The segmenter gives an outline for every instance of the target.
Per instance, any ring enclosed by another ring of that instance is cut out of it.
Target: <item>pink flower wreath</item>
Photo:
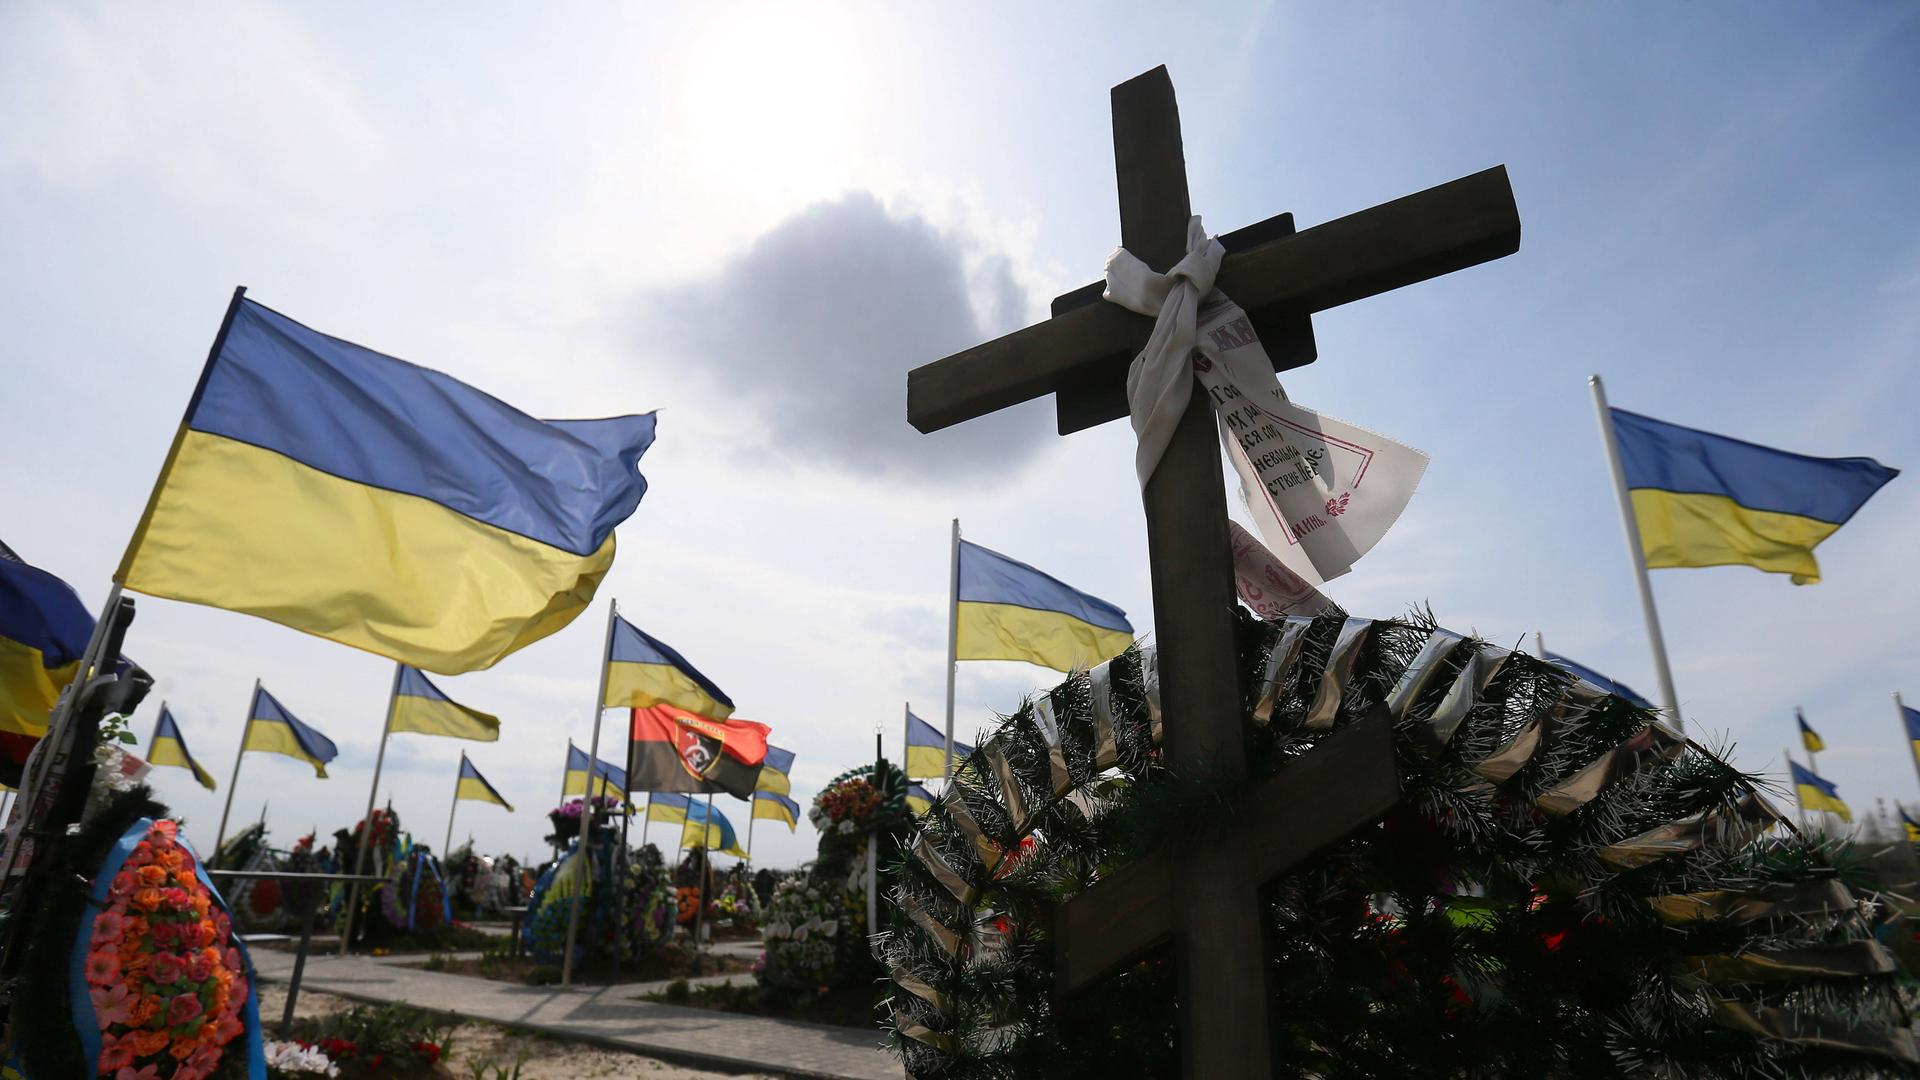
[[[104,907],[93,919],[86,947],[84,975],[100,1042],[95,1075],[120,1080],[206,1080],[219,1068],[230,1045],[247,1030],[244,1010],[250,990],[245,963],[232,937],[229,916],[196,874],[194,853],[178,840],[175,821],[154,820],[107,885]]]

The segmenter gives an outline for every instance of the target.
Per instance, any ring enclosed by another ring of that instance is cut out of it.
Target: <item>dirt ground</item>
[[[605,1077],[642,1077],[648,1080],[777,1080],[771,1075],[717,1072],[677,1065],[643,1055],[513,1032],[490,1024],[468,1022],[459,1027],[452,1039],[451,1053],[444,1063],[449,1074],[458,1078],[472,1075],[476,1066],[511,1070],[516,1060],[524,1056],[520,1080],[578,1080]],[[298,1017],[320,1017],[350,1008],[354,1002],[325,993],[303,990],[296,1007]],[[278,983],[261,986],[260,1018],[271,1039],[285,1006],[285,988]]]

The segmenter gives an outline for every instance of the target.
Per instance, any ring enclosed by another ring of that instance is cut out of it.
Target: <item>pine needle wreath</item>
[[[1240,612],[1238,640],[1254,782],[1372,710],[1391,714],[1403,799],[1397,810],[1274,881],[1262,894],[1269,921],[1274,1076],[1920,1076],[1908,1009],[1890,954],[1871,937],[1879,900],[1832,846],[1792,834],[1749,777],[1640,709],[1534,657],[1440,630],[1427,612],[1379,622],[1331,615],[1266,623]],[[1243,794],[1172,773],[1162,765],[1154,652],[1139,647],[1030,700],[982,739],[903,854],[888,863],[893,915],[874,952],[891,974],[889,1042],[914,1077],[1177,1076],[1175,982],[1165,950],[1072,998],[1055,1000],[1051,918],[1058,904],[1157,844],[1225,819]]]

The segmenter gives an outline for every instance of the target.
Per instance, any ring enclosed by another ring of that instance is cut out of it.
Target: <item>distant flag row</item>
[[[1789,770],[1799,804],[1803,810],[1833,813],[1851,823],[1851,810],[1839,795],[1836,784],[1818,775],[1813,768],[1789,761]],[[1896,693],[1895,701],[1909,750],[1920,774],[1920,711],[1906,705]],[[1795,708],[1796,723],[1803,748],[1811,755],[1826,750],[1824,740],[1806,719],[1802,710]],[[1915,827],[1903,806],[1901,813],[1909,831],[1909,838],[1920,842],[1920,836],[1914,833]]]

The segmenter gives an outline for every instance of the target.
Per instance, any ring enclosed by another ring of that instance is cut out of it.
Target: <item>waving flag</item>
[[[1808,725],[1801,710],[1796,707],[1796,719],[1803,746],[1810,753],[1817,753],[1825,750],[1824,742],[1815,730]]]
[[[686,822],[690,796],[685,794],[665,793],[651,793],[645,818],[649,821],[657,821],[667,824],[682,824]]]
[[[314,331],[237,293],[116,577],[127,589],[251,614],[444,675],[479,669],[567,625],[588,604],[615,557],[614,528],[634,511],[647,487],[636,466],[656,434],[652,414],[585,421],[540,421],[450,377]]]
[[[1920,844],[1920,822],[1916,822],[1903,805],[1898,808],[1907,841],[1913,844]]]
[[[918,784],[909,784],[905,798],[906,805],[912,815],[919,816],[923,815],[931,808],[934,798],[926,788]]]
[[[410,665],[402,665],[394,706],[392,731],[420,733],[480,741],[496,741],[499,737],[499,720],[493,716],[454,702],[422,673]]]
[[[909,712],[907,716],[907,746],[904,765],[906,778],[913,779],[938,778],[946,775],[945,758],[946,751],[944,734],[928,722]],[[973,752],[973,748],[956,740],[954,747],[955,762],[963,761]]]
[[[479,772],[463,751],[455,797],[456,801],[465,800],[486,802],[502,806],[511,812],[513,808]]]
[[[323,734],[303,723],[287,710],[262,686],[256,690],[241,750],[273,753],[291,757],[311,764],[319,778],[328,778],[325,766],[337,756],[336,745]]]
[[[217,788],[214,778],[195,761],[188,750],[175,720],[166,703],[162,702],[153,735],[144,758],[153,766],[176,766],[190,769],[197,781],[210,792]]]
[[[1812,550],[1851,518],[1871,496],[1899,472],[1868,457],[1818,458],[1766,447],[1612,408],[1610,414],[1648,568],[1697,567],[1738,564],[1790,575],[1795,584],[1817,583],[1821,576]]]
[[[1561,655],[1547,651],[1544,658],[1604,692],[1623,699],[1640,708],[1651,710],[1655,708],[1653,704],[1629,686]]]
[[[767,791],[757,791],[754,796],[752,814],[755,819],[769,819],[783,822],[787,824],[791,832],[796,831],[800,811],[797,802],[786,795]]]
[[[683,827],[682,845],[687,847],[704,846],[708,851],[743,857],[748,854],[740,848],[735,830],[726,817],[717,809],[700,802],[690,802],[686,811],[686,821]]]
[[[724,792],[742,800],[752,798],[768,753],[767,738],[770,729],[764,724],[734,719],[717,720],[668,704],[633,709],[629,765],[633,781],[632,790],[660,792]]]
[[[1807,810],[1831,812],[1850,824],[1852,820],[1849,806],[1838,796],[1836,785],[1794,762],[1789,762],[1792,780],[1801,808]]]
[[[588,787],[589,755],[569,741],[566,769],[563,785],[563,795],[585,795]],[[594,796],[611,796],[624,800],[628,789],[626,771],[603,762],[596,762]]]
[[[606,694],[603,704],[609,708],[643,708],[665,703],[704,717],[722,721],[731,715],[735,704],[720,688],[694,668],[681,654],[616,615],[607,658]]]
[[[1920,711],[1908,706],[1901,705],[1900,709],[1908,741],[1917,763],[1920,763]]]
[[[1096,664],[1122,653],[1133,641],[1133,629],[1124,612],[1112,604],[1076,590],[1030,566],[962,539],[959,550],[955,656],[961,660],[1022,660],[1065,672]]]
[[[95,620],[70,586],[51,573],[14,559],[0,558],[0,760],[0,780],[17,784],[19,771],[36,742],[45,735],[49,718],[63,688],[72,681],[93,632]]]
[[[795,757],[793,752],[768,744],[760,772],[754,791],[787,795],[791,793],[790,771]]]

